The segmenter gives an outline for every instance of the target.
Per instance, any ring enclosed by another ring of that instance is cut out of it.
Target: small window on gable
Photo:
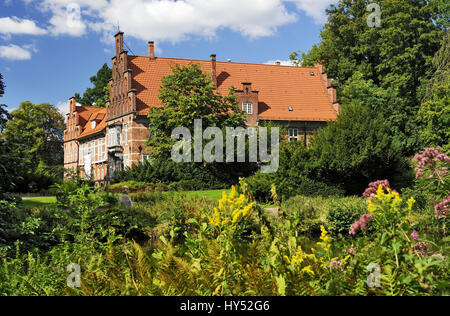
[[[95,129],[97,124],[96,125],[96,121],[91,121],[91,129],[94,130]]]
[[[253,114],[253,104],[251,103],[243,103],[243,111],[250,115]]]

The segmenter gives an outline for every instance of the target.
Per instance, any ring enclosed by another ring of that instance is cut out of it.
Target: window
[[[142,157],[142,161],[143,163],[147,161],[151,161],[151,156],[149,155],[143,154]]]
[[[90,146],[89,153],[91,157],[91,159],[92,159],[94,155],[94,141],[90,141]]]
[[[84,144],[82,144],[84,143],[80,144],[80,161],[84,159]]]
[[[91,128],[93,131],[96,127],[96,121],[91,121]]]
[[[124,140],[126,147],[128,144],[128,124],[125,124],[124,127]]]
[[[103,160],[104,158],[104,152],[103,148],[104,150],[103,143],[103,138],[101,139],[99,139],[99,160]]]
[[[243,111],[250,115],[253,114],[253,104],[251,103],[243,103]]]
[[[128,168],[129,160],[129,155],[127,154],[122,157],[124,157],[123,162],[124,166],[124,170],[127,166]]]
[[[296,128],[290,128],[289,131],[289,142],[293,141],[293,140],[297,141],[299,140],[299,136],[298,129]]]

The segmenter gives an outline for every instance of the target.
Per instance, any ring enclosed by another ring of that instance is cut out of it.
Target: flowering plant
[[[450,176],[448,169],[450,166],[450,157],[441,152],[441,148],[428,148],[416,155],[413,160],[418,165],[415,169],[416,173],[416,178],[420,187],[433,195],[435,207],[434,205],[435,217],[437,219],[442,219],[447,217],[450,200]]]

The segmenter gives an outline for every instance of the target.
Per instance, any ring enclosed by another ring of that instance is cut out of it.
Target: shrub
[[[127,182],[122,182],[110,185],[108,188],[108,191],[116,193],[125,193],[141,191],[146,191],[146,190],[150,185],[151,184],[145,182],[131,181],[125,181]]]
[[[358,220],[364,213],[366,209],[366,205],[362,199],[354,199],[345,201],[342,200],[331,207],[329,211],[327,216],[328,228],[331,232],[335,234],[339,234],[348,235],[349,230],[352,224]]]
[[[195,187],[195,189],[210,189],[225,188],[233,184],[238,183],[239,177],[248,176],[252,174],[255,170],[254,166],[245,163],[225,164],[218,163],[216,164],[188,163],[177,163],[171,160],[159,159],[138,164],[117,173],[114,180],[119,182],[134,181],[153,183],[162,183],[168,185],[174,183],[178,183],[182,186],[191,187]]]
[[[356,102],[343,105],[341,114],[336,122],[330,122],[328,126],[318,131],[313,140],[311,148],[311,170],[310,174],[314,174],[316,179],[326,179],[328,183],[332,183],[340,185],[344,188],[347,194],[361,194],[364,190],[367,183],[377,179],[387,179],[392,180],[392,175],[402,174],[408,167],[406,161],[402,156],[400,143],[390,133],[390,127],[379,113],[368,105]]]
[[[162,201],[165,200],[165,195],[160,191],[156,191],[154,192],[138,193],[134,193],[130,194],[130,198],[135,202],[139,203],[142,202],[149,202],[154,203],[158,201]]]

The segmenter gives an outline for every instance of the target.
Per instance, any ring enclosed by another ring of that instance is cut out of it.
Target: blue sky
[[[0,69],[6,85],[5,95],[0,102],[7,104],[10,111],[18,107],[20,102],[28,100],[37,103],[47,102],[58,106],[62,112],[67,111],[67,100],[77,92],[81,93],[91,85],[89,79],[106,61],[110,67],[113,54],[113,35],[117,30],[117,23],[125,34],[125,42],[136,55],[148,55],[147,41],[155,40],[157,56],[199,59],[209,59],[209,54],[216,53],[219,61],[230,59],[236,62],[265,63],[278,60],[287,61],[290,53],[297,50],[307,52],[319,39],[320,31],[325,20],[325,8],[336,1],[324,0],[114,0],[0,0]]]

